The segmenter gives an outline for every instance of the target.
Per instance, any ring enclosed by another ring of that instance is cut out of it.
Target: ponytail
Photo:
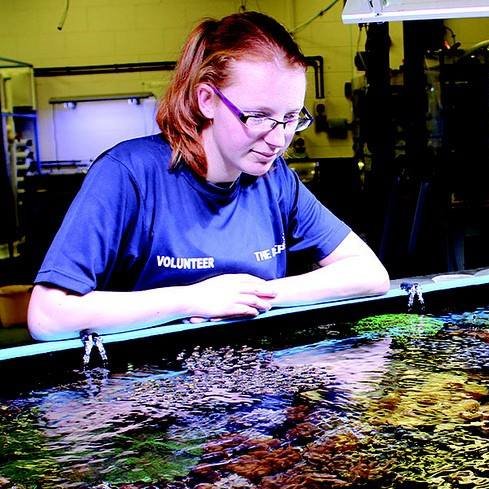
[[[268,61],[275,58],[283,59],[292,66],[299,66],[306,69],[306,61],[298,46],[283,26],[269,16],[255,12],[246,12],[225,17],[219,21],[212,19],[206,19],[193,29],[184,46],[170,85],[158,106],[156,120],[164,136],[172,148],[171,168],[182,162],[190,166],[201,178],[207,175],[207,161],[201,138],[201,130],[210,122],[199,109],[196,93],[197,84],[208,83],[222,89],[229,76],[229,63],[234,60],[247,59]]]

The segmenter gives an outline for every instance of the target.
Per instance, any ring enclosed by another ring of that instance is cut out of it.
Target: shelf
[[[69,103],[92,102],[98,101],[117,100],[129,100],[134,99],[138,101],[142,99],[154,97],[155,95],[151,92],[136,92],[132,93],[107,94],[91,95],[73,96],[57,97],[53,97],[49,99],[49,104],[62,104]]]
[[[1,116],[4,117],[26,118],[35,119],[37,118],[37,115],[35,114],[18,113],[14,112],[1,112]]]

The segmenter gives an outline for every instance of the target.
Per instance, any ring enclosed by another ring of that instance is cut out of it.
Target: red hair
[[[201,112],[198,106],[196,92],[197,84],[208,83],[222,89],[231,74],[230,64],[234,61],[243,60],[269,61],[277,59],[293,67],[307,68],[306,60],[299,47],[284,27],[274,19],[261,13],[249,11],[230,15],[220,20],[206,19],[194,28],[185,43],[168,90],[159,102],[156,120],[163,134],[173,150],[171,164],[172,168],[180,162],[186,163],[200,176],[205,177],[207,173],[207,161],[200,135],[203,127],[210,122]]]

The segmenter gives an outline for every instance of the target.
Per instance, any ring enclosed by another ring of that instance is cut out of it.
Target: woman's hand
[[[217,321],[225,318],[240,317],[253,317],[262,312],[268,311],[272,306],[271,300],[277,295],[271,283],[249,274],[227,274],[208,279],[193,285],[187,286],[190,323],[196,323],[206,321]]]

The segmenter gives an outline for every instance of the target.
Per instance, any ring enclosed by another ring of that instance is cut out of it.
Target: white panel
[[[362,23],[396,21],[433,19],[466,18],[485,17],[489,16],[489,0],[347,0],[345,7],[342,14],[342,19],[344,23]]]
[[[93,102],[79,102],[74,109],[65,108],[62,103],[53,105],[53,111],[56,160],[74,160],[91,161],[108,148],[123,140],[155,133],[159,131],[155,122],[156,100],[152,98],[142,99],[139,105],[129,104],[127,100],[112,100]]]

